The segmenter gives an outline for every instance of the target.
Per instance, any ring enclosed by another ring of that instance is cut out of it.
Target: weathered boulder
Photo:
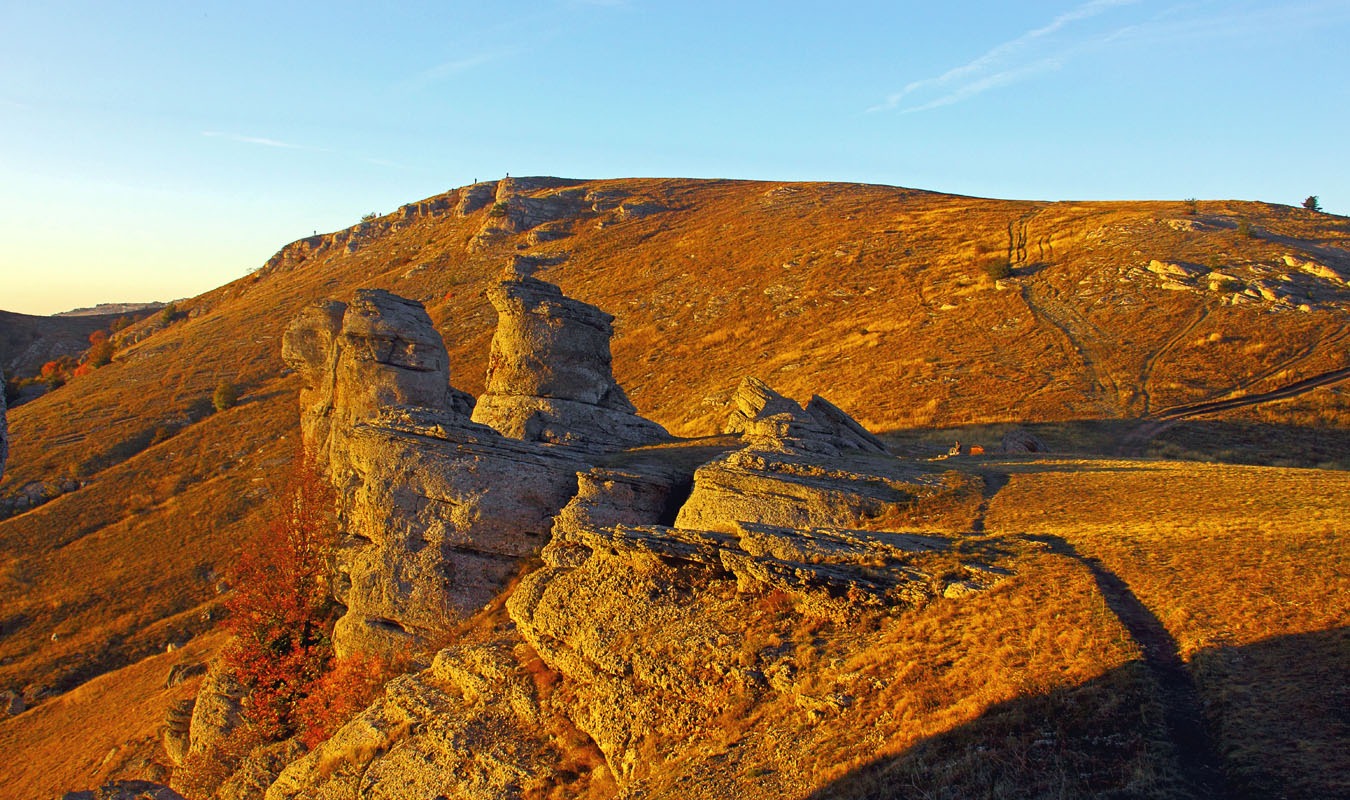
[[[499,318],[491,346],[485,392],[474,407],[473,420],[490,426],[509,437],[596,452],[615,450],[669,438],[659,424],[640,417],[612,375],[610,344],[613,317],[594,306],[566,297],[558,287],[530,276],[530,264],[518,264],[506,279],[487,292]]]
[[[214,794],[215,800],[263,800],[268,788],[288,765],[305,754],[305,747],[295,737],[277,742],[270,742],[259,745],[249,752],[228,779],[224,781]]]
[[[1001,443],[1002,452],[1010,454],[1045,453],[1049,452],[1049,448],[1041,439],[1025,429],[1018,428],[1005,433]]]
[[[850,528],[940,489],[939,477],[915,470],[894,459],[873,458],[868,456],[838,457],[823,462],[812,454],[792,453],[751,447],[700,467],[695,473],[692,491],[675,520],[676,527],[698,530],[728,531],[741,522],[756,522],[800,529],[835,527]]]
[[[195,705],[195,698],[189,698],[173,704],[167,709],[162,734],[162,741],[166,755],[174,765],[181,765],[188,754],[190,746],[190,727]]]
[[[318,747],[288,765],[266,792],[266,800],[337,800],[357,796],[382,800],[447,797],[469,800],[512,800],[532,795],[557,780],[562,759],[552,742],[534,685],[517,664],[506,643],[495,642],[473,647],[457,647],[441,651],[427,671],[397,678],[386,686],[383,696]]]
[[[833,456],[842,450],[858,450],[875,453],[887,453],[885,445],[842,410],[818,395],[813,395],[805,407],[780,394],[757,378],[745,377],[728,403],[732,408],[723,432],[738,434],[752,446],[771,449],[785,449]]]
[[[234,730],[241,722],[241,700],[245,691],[224,668],[222,662],[215,660],[200,687],[192,711],[188,730],[189,742],[187,754],[206,753]]]

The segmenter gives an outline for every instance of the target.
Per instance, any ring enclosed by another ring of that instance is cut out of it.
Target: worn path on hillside
[[[1138,454],[1146,443],[1159,434],[1184,420],[1204,415],[1296,397],[1322,387],[1350,379],[1350,367],[1324,373],[1265,392],[1177,406],[1165,409],[1144,420],[1124,437],[1117,449],[1121,455]]]
[[[1106,365],[1107,359],[1097,344],[1101,338],[1101,331],[1055,296],[1053,290],[1039,287],[1025,281],[1022,285],[1022,298],[1032,313],[1039,319],[1062,334],[1079,357],[1098,396],[1101,414],[1107,418],[1119,415],[1120,386]]]

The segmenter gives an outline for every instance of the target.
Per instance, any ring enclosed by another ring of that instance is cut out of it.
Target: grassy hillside
[[[0,522],[0,688],[63,691],[202,629],[227,567],[254,526],[257,504],[297,434],[296,383],[279,359],[280,334],[291,317],[309,301],[377,286],[425,302],[448,347],[455,386],[480,393],[495,318],[482,293],[511,256],[539,256],[542,278],[615,314],[614,373],[642,413],[686,437],[717,431],[725,402],[744,374],[759,376],[790,397],[819,392],[910,451],[923,454],[945,438],[997,437],[1003,423],[1032,423],[1062,448],[1347,467],[1349,294],[1340,276],[1350,274],[1350,219],[1258,203],[1036,203],[968,198],[882,186],[677,180],[553,181],[454,190],[342,232],[296,241],[251,275],[179,305],[184,318],[166,325],[153,318],[124,331],[115,362],[10,412],[12,448],[0,499],[46,482],[57,499]],[[1267,506],[1240,498],[1302,487],[1308,474],[1333,483],[1346,473],[1277,472],[1249,472],[1223,490],[1232,505],[1199,505],[1219,519],[1245,520],[1271,537],[1297,529],[1266,526]],[[1070,525],[1068,516],[1018,522],[1151,587],[1119,554],[1159,546]],[[1031,497],[1037,481],[1084,473],[1091,482],[1117,469],[1064,467],[1014,475],[989,509],[991,530],[1007,514],[1066,510],[1071,498],[1061,487],[1050,501]],[[1187,648],[1193,639],[1181,598],[1173,620],[1170,595],[1133,590]],[[1275,627],[1261,635],[1300,635],[1345,622],[1343,611]],[[236,408],[210,413],[210,393],[222,379],[242,385],[245,399]],[[1207,492],[1208,473],[1194,472],[1168,496],[1184,505]],[[1118,505],[1140,486],[1088,486]],[[1188,658],[1222,647],[1198,627]],[[1131,475],[1165,479],[1170,468],[1134,466]],[[1207,543],[1169,563],[1189,570]],[[1262,639],[1244,628],[1231,647],[1243,648]],[[1295,548],[1281,555],[1303,570],[1307,565]],[[1081,505],[1081,519],[1110,519]],[[1222,724],[1241,727],[1243,710]]]

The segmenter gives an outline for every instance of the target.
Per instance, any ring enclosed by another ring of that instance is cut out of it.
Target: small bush
[[[1320,205],[1319,198],[1316,194],[1306,197],[1302,204],[1302,207],[1308,210],[1316,212],[1321,212],[1322,208]]]
[[[1198,200],[1195,198],[1188,198],[1183,201],[1185,209],[1185,213],[1189,215],[1193,215],[1198,213]]]
[[[229,381],[221,381],[215,389],[212,398],[212,405],[217,412],[222,411],[232,407],[238,402],[240,396],[238,387]]]
[[[111,362],[114,351],[114,347],[107,332],[100,330],[93,333],[89,336],[90,346],[86,358],[86,363],[97,369]]]
[[[1238,223],[1236,230],[1239,235],[1248,238],[1255,238],[1256,234],[1255,230],[1249,221],[1243,220]]]
[[[489,215],[493,217],[498,217],[505,216],[508,211],[508,206],[503,202],[497,202],[490,209]]]
[[[175,303],[169,303],[160,310],[158,318],[159,322],[162,326],[168,326],[180,318],[180,313]]]
[[[366,214],[361,217],[361,222],[370,222],[375,220],[379,217],[378,212],[371,212]]]
[[[1003,256],[999,255],[992,255],[985,262],[983,266],[984,270],[989,277],[994,280],[1001,280],[1009,278],[1013,276],[1013,268]]]

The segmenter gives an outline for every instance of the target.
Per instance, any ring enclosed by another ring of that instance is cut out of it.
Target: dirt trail
[[[1177,643],[1156,615],[1143,604],[1126,583],[1094,557],[1081,554],[1068,542],[1057,536],[1036,537],[1049,545],[1052,552],[1074,559],[1086,566],[1092,574],[1107,605],[1140,647],[1145,664],[1157,683],[1167,732],[1175,747],[1178,765],[1197,798],[1210,798],[1227,796],[1217,750],[1204,721],[1202,703],[1193,677],[1181,656]]]
[[[1317,375],[1265,392],[1177,406],[1162,410],[1146,419],[1123,437],[1117,450],[1120,455],[1137,455],[1149,440],[1183,420],[1199,416],[1298,396],[1318,388],[1350,379],[1350,368],[1342,368]]]
[[[1029,281],[1022,283],[1022,297],[1027,306],[1036,317],[1059,331],[1078,354],[1098,396],[1101,414],[1106,418],[1119,416],[1121,392],[1119,385],[1106,366],[1106,355],[1098,346],[1102,338],[1101,332],[1069,306],[1054,296],[1054,290],[1047,286],[1038,286]]]
[[[1205,306],[1201,306],[1197,315],[1186,325],[1160,348],[1147,358],[1141,370],[1138,384],[1142,399],[1142,406],[1143,416],[1149,416],[1151,400],[1148,387],[1155,365],[1160,358],[1169,352],[1176,346],[1209,315],[1209,309]]]

